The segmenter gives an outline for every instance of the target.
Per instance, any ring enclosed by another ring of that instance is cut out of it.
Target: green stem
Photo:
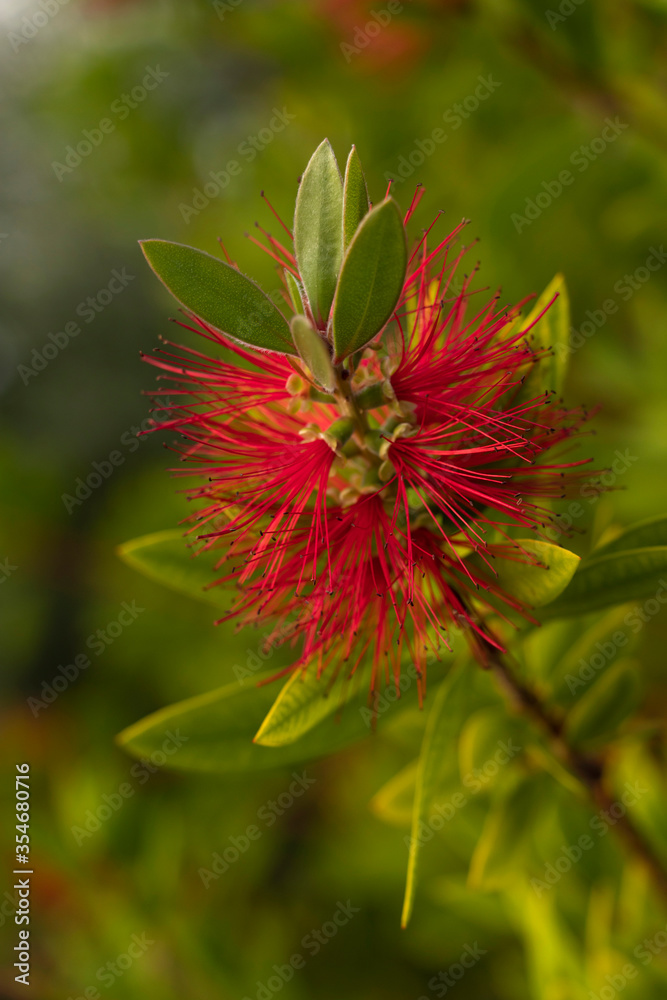
[[[604,760],[582,752],[569,743],[564,732],[563,718],[542,702],[536,692],[523,683],[514,673],[508,664],[495,652],[491,659],[491,667],[499,685],[514,707],[529,717],[547,736],[553,752],[566,768],[577,777],[588,791],[594,803],[601,809],[608,811],[615,805],[615,800],[608,790]],[[654,850],[625,812],[616,822],[614,827],[631,853],[639,858],[651,876],[653,882],[667,903],[667,873]]]
[[[339,408],[344,416],[350,416],[354,421],[359,447],[365,452],[367,451],[364,440],[366,435],[370,430],[365,412],[359,407],[355,401],[350,378],[342,379],[342,367],[335,368],[336,381],[335,394],[339,401]]]

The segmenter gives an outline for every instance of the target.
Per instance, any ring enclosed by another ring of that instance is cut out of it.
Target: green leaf
[[[402,291],[407,265],[407,241],[401,213],[395,201],[389,197],[370,211],[360,224],[348,248],[337,285],[333,311],[333,344],[336,363],[364,346],[380,332],[392,315]]]
[[[195,599],[228,609],[231,602],[230,590],[213,585],[216,578],[216,565],[221,556],[219,551],[202,550],[195,553],[179,530],[167,530],[143,536],[127,542],[118,547],[117,552],[126,563],[149,578],[171,589]]]
[[[641,685],[638,665],[634,660],[618,660],[587,690],[568,715],[566,722],[566,731],[569,739],[574,743],[598,740],[610,736],[624,720],[630,716],[638,706],[641,698]]]
[[[455,738],[462,721],[460,707],[473,681],[475,668],[465,660],[454,665],[438,690],[429,714],[419,759],[413,809],[407,875],[401,922],[403,929],[407,926],[412,913],[416,891],[422,827],[428,820],[431,805],[436,789],[443,758],[447,754],[452,755],[456,753]]]
[[[435,878],[429,886],[431,898],[447,912],[449,919],[461,922],[464,926],[482,930],[489,935],[506,935],[508,926],[508,917],[506,899],[500,894],[490,894],[473,890],[462,881],[460,876],[458,874]]]
[[[667,545],[625,551],[615,552],[585,561],[573,577],[569,585],[559,597],[539,614],[542,619],[579,615],[629,601],[654,596],[667,588],[661,577],[667,572]]]
[[[158,711],[124,730],[117,738],[118,744],[135,757],[147,756],[160,748],[170,732],[178,734],[184,743],[168,760],[169,769],[215,773],[234,773],[286,766],[331,752],[352,741],[348,730],[333,724],[322,728],[317,739],[298,747],[267,748],[254,743],[252,738],[275,697],[275,688],[270,684],[262,687],[233,683],[205,694],[191,698]],[[270,678],[272,673],[257,675],[258,682]]]
[[[131,754],[141,757],[160,749],[168,731],[179,730],[187,739],[179,753],[169,758],[167,765],[170,769],[214,773],[233,773],[286,766],[331,754],[372,734],[373,712],[367,707],[368,695],[364,685],[350,697],[339,717],[333,715],[339,704],[335,699],[324,700],[329,712],[322,716],[293,743],[268,747],[252,741],[276,699],[276,685],[261,683],[275,677],[275,670],[255,675],[255,683],[234,683],[162,709],[131,726],[118,736],[118,742]],[[382,725],[417,701],[417,684],[413,682],[400,699],[385,704],[378,725]]]
[[[538,635],[559,625],[569,637],[566,647],[552,660],[548,674],[554,700],[567,706],[571,706],[573,693],[571,686],[573,677],[583,681],[581,686],[585,687],[592,678],[587,670],[587,680],[580,677],[582,663],[590,665],[590,660],[602,651],[608,666],[623,652],[628,653],[624,647],[633,641],[627,630],[626,618],[632,605],[616,605],[603,613],[593,612],[589,622],[578,619],[555,620],[534,631],[532,635]]]
[[[561,896],[557,893],[547,894],[543,891],[540,895],[523,879],[515,879],[511,893],[506,896],[515,910],[517,929],[524,939],[530,996],[544,1000],[586,1000],[597,995],[590,990],[590,970],[584,968],[583,950],[569,922],[558,909],[558,903]],[[605,964],[610,959],[605,954]]]
[[[316,150],[308,164],[301,180],[296,202],[294,225],[294,238],[295,254],[300,274],[315,321],[327,322],[334,296],[343,254],[343,185],[336,159],[329,141],[325,139]]]
[[[506,764],[513,759],[504,750],[508,736],[508,723],[506,707],[494,705],[478,709],[467,718],[462,728],[458,744],[458,764],[461,781],[466,788],[472,787],[477,791],[490,791],[498,776]],[[513,728],[510,743],[514,743],[518,729],[517,720],[513,720]],[[519,745],[519,752],[522,752],[523,745]]]
[[[549,774],[564,788],[570,793],[583,800],[587,799],[587,790],[583,780],[576,777],[561,764],[552,751],[534,743],[527,747],[525,759],[529,768],[536,768]]]
[[[627,528],[614,539],[595,550],[592,554],[595,558],[602,555],[606,555],[612,552],[649,547],[667,546],[667,514],[643,520]]]
[[[543,356],[530,371],[518,397],[519,400],[534,398],[552,389],[558,396],[562,393],[569,355],[570,313],[568,295],[563,275],[557,274],[541,295],[522,327],[527,330],[534,321],[536,323],[527,335],[536,351],[551,347],[553,353]],[[539,320],[535,321],[546,308],[547,310]],[[557,294],[557,297],[551,306],[547,307]]]
[[[344,706],[359,689],[358,677],[350,678],[343,667],[335,678],[326,673],[318,678],[314,670],[296,671],[286,683],[262,723],[255,737],[255,742],[264,746],[276,747],[290,744],[309,731],[322,720]]]
[[[414,799],[418,769],[418,760],[414,760],[395,775],[377,792],[371,801],[370,806],[372,811],[378,818],[387,823],[401,828],[410,826],[412,821]]]
[[[499,580],[504,590],[522,602],[533,607],[540,607],[552,601],[565,590],[575,573],[580,562],[580,557],[568,550],[546,542],[529,539],[516,539],[513,544],[538,560],[538,565],[522,562],[515,562],[500,558],[496,561]]]
[[[298,315],[293,317],[290,323],[290,328],[294,343],[302,360],[321,388],[330,393],[335,389],[336,381],[329,346],[323,338],[311,325],[306,317]]]
[[[628,742],[616,747],[610,761],[612,794],[630,808],[632,822],[646,838],[664,865],[667,864],[667,788],[665,782],[664,764],[657,762],[653,754],[643,741]]]
[[[144,254],[153,271],[180,303],[201,319],[234,340],[261,350],[290,354],[295,354],[287,322],[275,305],[255,283],[229,264],[202,251],[184,245],[156,239],[139,241]]]
[[[525,868],[526,854],[534,828],[552,788],[552,779],[545,775],[527,776],[519,775],[512,781],[501,786],[489,812],[471,859],[468,880],[469,887],[490,890],[500,889],[516,881],[517,871]]]
[[[345,249],[349,245],[360,223],[369,210],[369,202],[366,183],[359,157],[353,144],[347,161],[344,184],[343,208],[344,243]]]

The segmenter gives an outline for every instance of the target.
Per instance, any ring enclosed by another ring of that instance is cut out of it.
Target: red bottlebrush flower
[[[295,284],[314,339],[328,346],[322,363],[331,372],[316,381],[298,357],[249,349],[192,314],[190,326],[219,349],[221,359],[184,347],[165,351],[150,360],[167,374],[170,416],[158,429],[177,429],[183,437],[180,474],[199,480],[188,492],[197,509],[192,529],[202,545],[220,552],[218,585],[238,588],[229,614],[242,624],[268,621],[301,646],[292,669],[354,673],[368,662],[371,692],[398,679],[402,662],[409,656],[424,681],[427,659],[446,646],[451,628],[463,628],[478,658],[485,664],[490,648],[504,648],[494,620],[527,610],[500,586],[492,563],[499,558],[536,562],[511,539],[514,527],[540,532],[552,517],[543,500],[564,496],[583,476],[582,462],[565,462],[548,454],[578,433],[585,413],[564,408],[549,392],[530,393],[530,375],[549,359],[548,350],[531,345],[532,324],[522,323],[518,307],[499,308],[497,297],[478,309],[467,276],[459,288],[455,283],[464,250],[456,250],[461,225],[429,250],[425,234],[412,252],[388,323],[367,343],[336,364],[337,345],[331,346],[331,315],[335,319],[342,278],[329,316],[316,322],[307,282],[291,249],[269,236],[269,250],[284,270],[284,313],[294,312]],[[419,201],[417,195],[403,221],[407,225]],[[352,256],[356,234],[344,260]]]

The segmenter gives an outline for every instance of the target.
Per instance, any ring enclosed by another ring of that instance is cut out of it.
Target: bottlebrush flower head
[[[558,306],[558,290],[542,299],[528,320],[522,320],[519,306],[501,306],[498,295],[483,303],[460,268],[466,250],[457,243],[464,222],[443,238],[432,240],[433,226],[408,247],[406,229],[422,197],[420,188],[404,216],[390,194],[372,208],[354,147],[343,178],[327,140],[316,149],[299,184],[293,234],[282,222],[283,239],[265,233],[266,248],[276,261],[282,284],[281,295],[267,296],[233,264],[188,247],[153,239],[143,242],[144,253],[158,276],[186,309],[186,326],[209,342],[207,351],[169,344],[149,360],[170,384],[154,395],[170,415],[158,427],[181,434],[179,474],[195,481],[187,490],[196,510],[190,530],[204,547],[219,552],[217,586],[230,588],[230,612],[241,623],[272,622],[276,635],[291,634],[295,650],[293,669],[352,673],[367,669],[371,692],[398,681],[402,663],[412,660],[424,685],[427,662],[448,647],[451,630],[463,630],[482,665],[503,643],[504,622],[531,611],[502,580],[515,578],[517,562],[531,572],[546,560],[539,542],[552,519],[548,502],[568,495],[585,474],[582,462],[564,460],[563,451],[587,414],[565,407],[556,392],[561,362],[544,340],[544,331]]]

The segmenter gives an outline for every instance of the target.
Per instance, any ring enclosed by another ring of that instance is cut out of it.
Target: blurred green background
[[[290,787],[289,771],[232,779],[142,772],[112,744],[116,732],[158,707],[229,681],[258,640],[212,627],[213,612],[142,580],[118,560],[114,548],[126,539],[175,525],[186,511],[160,440],[134,437],[147,415],[154,373],[138,359],[172,333],[173,305],[143,263],[136,240],[155,235],[215,252],[219,235],[242,267],[269,289],[277,286],[270,261],[242,236],[256,221],[276,229],[259,195],[264,190],[289,222],[299,173],[325,134],[342,160],[355,142],[376,201],[392,175],[397,199],[406,206],[418,181],[427,188],[417,228],[442,209],[452,227],[465,215],[482,267],[478,280],[512,302],[542,290],[557,271],[566,273],[576,337],[568,388],[570,401],[601,405],[595,436],[584,443],[600,467],[620,452],[630,456],[616,492],[588,505],[573,544],[583,552],[611,521],[626,523],[665,510],[667,307],[667,4],[662,0],[406,0],[401,4],[376,1],[168,0],[0,0],[0,224],[1,560],[3,815],[9,816],[14,762],[31,762],[33,795],[32,995],[48,1000],[82,997],[90,986],[118,1000],[257,997],[275,971],[348,900],[360,911],[279,990],[285,998],[420,998],[446,995],[434,977],[476,942],[487,953],[455,987],[457,997],[566,1000],[565,980],[535,974],[535,957],[544,943],[493,902],[475,910],[456,895],[466,867],[451,844],[432,857],[411,928],[398,930],[407,851],[403,831],[380,823],[367,802],[414,753],[390,730],[308,770],[317,782],[208,888],[198,873],[257,819],[258,809]],[[657,615],[641,634],[651,714],[664,710],[665,618]],[[14,981],[11,854],[0,879],[3,946],[2,998],[26,995]],[[48,706],[28,702],[85,651],[93,662]],[[73,832],[127,781],[134,791],[97,831],[80,841]],[[144,610],[97,656],[88,638],[117,620],[123,601]],[[126,952],[134,934],[155,942],[108,986],[96,972]],[[79,503],[76,485],[119,452],[111,473]],[[652,985],[629,983],[626,996],[666,996],[664,975]],[[564,888],[575,934],[579,871]],[[562,170],[574,178],[557,194]],[[242,168],[225,178],[230,160]]]

